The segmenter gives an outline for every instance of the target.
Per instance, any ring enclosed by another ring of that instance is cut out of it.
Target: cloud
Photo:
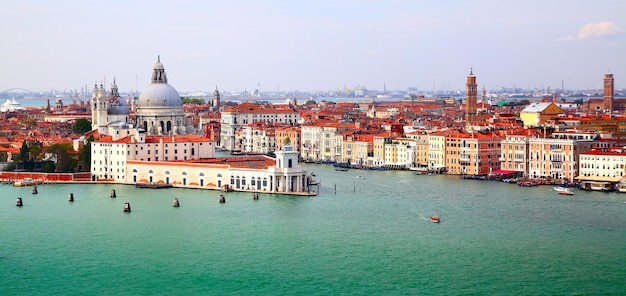
[[[625,30],[617,25],[613,22],[602,22],[598,23],[589,23],[580,28],[579,32],[576,36],[570,35],[558,38],[557,41],[564,41],[581,40],[589,38],[597,37],[601,37],[620,34],[625,32]]]

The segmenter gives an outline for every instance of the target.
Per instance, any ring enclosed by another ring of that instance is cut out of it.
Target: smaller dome
[[[156,64],[155,64],[153,69],[156,70],[164,70],[164,67],[162,63],[161,64],[159,60]]]

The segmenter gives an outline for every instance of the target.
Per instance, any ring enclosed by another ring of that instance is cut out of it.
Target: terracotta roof
[[[194,160],[161,161],[155,162],[159,165],[172,166],[207,166],[207,165],[224,168],[257,169],[267,169],[268,167],[276,165],[276,160],[272,158],[264,156],[248,156],[244,157],[235,157],[213,158]],[[144,161],[128,161],[128,164],[137,163],[147,163]]]

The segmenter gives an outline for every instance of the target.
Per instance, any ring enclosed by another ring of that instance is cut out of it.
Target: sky
[[[121,92],[140,91],[149,85],[153,66],[159,56],[166,70],[169,84],[180,92],[213,91],[216,87],[223,92],[259,89],[263,91],[318,91],[352,89],[359,86],[372,90],[403,90],[412,87],[422,90],[463,90],[470,70],[476,75],[479,88],[493,89],[518,87],[528,89],[601,89],[604,73],[614,73],[616,89],[626,87],[626,0],[543,0],[507,1],[485,0],[463,1],[341,0],[295,1],[231,0],[227,1],[185,0],[178,1],[88,0],[65,1],[31,0],[22,1],[0,0],[0,92],[16,88],[38,91],[91,89],[95,83],[105,83],[107,90],[114,77]]]

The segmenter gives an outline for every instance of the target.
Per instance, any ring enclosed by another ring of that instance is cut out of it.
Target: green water
[[[465,180],[452,176],[418,176],[408,172],[349,171],[336,173],[330,166],[312,165],[308,167],[322,181],[319,197],[301,197],[260,194],[260,200],[254,201],[251,193],[226,193],[226,204],[218,203],[219,192],[181,189],[142,189],[118,185],[39,185],[39,195],[31,195],[31,188],[0,186],[0,294],[7,295],[184,295],[626,295],[626,194],[575,191],[574,196],[560,196],[549,187],[524,188],[504,183]],[[131,202],[132,213],[122,213],[123,202]],[[429,223],[429,215],[440,215],[441,224]],[[18,195],[24,198],[24,206],[19,208],[14,205]],[[180,200],[181,208],[172,208],[173,197]],[[67,202],[69,192],[74,194],[75,202]],[[112,189],[116,190],[118,198],[108,197]]]

